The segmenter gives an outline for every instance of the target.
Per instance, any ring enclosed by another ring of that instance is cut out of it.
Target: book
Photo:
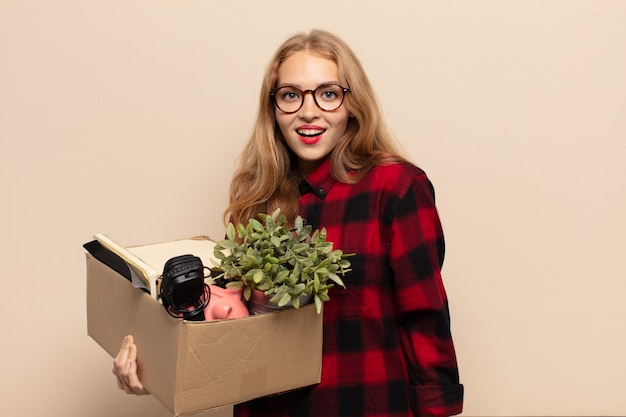
[[[202,236],[140,246],[124,247],[105,234],[94,234],[95,241],[83,246],[92,253],[92,255],[131,280],[134,286],[147,292],[158,301],[159,297],[157,282],[163,271],[166,262],[173,257],[189,254],[199,257],[205,267],[210,268],[214,263],[214,248],[217,243],[206,236]],[[111,260],[122,260],[128,266],[128,273],[123,273],[127,269],[119,267],[119,262],[113,264]],[[102,248],[112,253],[109,254],[103,253]],[[96,242],[101,248],[94,247]]]
[[[156,299],[158,298],[157,283],[159,272],[135,254],[115,241],[105,234],[97,233],[92,237],[104,247],[118,256],[128,265],[130,271],[132,284],[137,288],[143,289]]]

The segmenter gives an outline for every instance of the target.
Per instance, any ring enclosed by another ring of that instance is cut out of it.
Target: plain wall
[[[316,27],[334,31],[354,47],[375,85],[388,122],[410,157],[427,171],[435,185],[448,246],[444,277],[449,295],[462,381],[466,388],[465,416],[626,415],[625,271],[622,252],[626,249],[626,1],[327,1],[170,1],[0,0],[0,250],[2,262],[0,416],[168,416],[155,398],[127,396],[115,387],[111,358],[86,335],[84,243],[95,233],[105,233],[127,246],[205,234],[220,238],[230,176],[253,123],[262,73],[274,49],[291,33]]]

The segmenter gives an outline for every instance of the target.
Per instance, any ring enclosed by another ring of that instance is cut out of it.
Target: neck
[[[321,165],[321,161],[307,161],[299,160],[298,163],[298,169],[302,178],[305,178]]]

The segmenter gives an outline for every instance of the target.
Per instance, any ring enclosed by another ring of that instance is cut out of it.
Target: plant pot
[[[255,315],[268,313],[289,308],[293,308],[292,302],[287,303],[285,306],[279,306],[276,304],[269,301],[273,296],[273,294],[265,295],[263,291],[253,289],[248,304],[248,308],[251,315]],[[299,302],[301,307],[312,302],[313,298],[313,293],[306,295],[299,296]]]

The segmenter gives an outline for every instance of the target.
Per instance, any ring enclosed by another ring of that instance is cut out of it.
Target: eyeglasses
[[[304,98],[307,93],[311,93],[315,103],[321,110],[329,112],[336,110],[343,104],[345,94],[351,90],[336,84],[325,84],[319,86],[313,90],[301,90],[292,86],[284,86],[272,91],[270,95],[276,107],[283,112],[289,114],[297,112],[302,106],[304,102]]]

